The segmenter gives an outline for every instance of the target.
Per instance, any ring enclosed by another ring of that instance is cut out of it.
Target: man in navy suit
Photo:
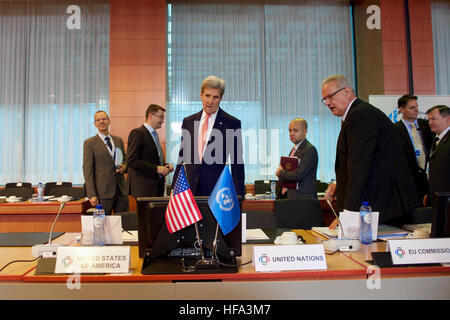
[[[290,139],[294,144],[289,156],[298,157],[299,164],[297,168],[290,171],[286,170],[280,165],[275,174],[279,177],[280,182],[296,182],[296,189],[282,189],[282,194],[286,194],[288,199],[301,198],[317,198],[316,183],[316,177],[318,161],[318,154],[316,148],[306,139],[307,129],[307,121],[301,118],[296,118],[290,122],[289,129],[289,133]]]
[[[222,110],[220,106],[225,90],[225,82],[221,79],[214,76],[209,76],[202,83],[200,94],[203,110],[184,119],[182,125],[182,137],[178,162],[173,181],[175,182],[181,164],[184,163],[188,180],[191,190],[195,196],[209,196],[213,189],[226,163],[230,163],[233,180],[237,195],[244,196],[245,192],[244,183],[245,177],[242,153],[241,121]]]
[[[379,212],[379,222],[383,223],[387,221],[400,222],[412,208],[418,207],[419,201],[413,177],[407,166],[405,156],[401,149],[400,137],[395,131],[393,124],[382,111],[367,103],[358,99],[349,81],[343,75],[335,75],[326,78],[322,83],[322,101],[335,116],[342,117],[342,125],[339,135],[337,144],[335,168],[337,181],[326,191],[326,197],[336,194],[339,213],[345,209],[352,211],[358,211],[363,201],[368,201],[374,212]]]
[[[164,195],[165,177],[174,170],[173,165],[165,163],[163,153],[156,130],[161,128],[165,118],[164,114],[165,109],[158,105],[152,104],[147,108],[145,116],[146,122],[140,127],[133,129],[128,136],[128,158],[127,162],[128,172],[128,192],[134,197],[155,197]]]
[[[418,108],[418,100],[417,96],[409,95],[404,95],[398,99],[398,106],[399,110],[402,115],[402,119],[394,124],[394,127],[402,138],[403,142],[403,151],[406,157],[411,173],[413,174],[420,201],[421,202],[424,197],[428,192],[428,181],[426,171],[426,162],[428,158],[429,152],[434,139],[434,135],[431,131],[427,120],[418,118],[419,109]]]

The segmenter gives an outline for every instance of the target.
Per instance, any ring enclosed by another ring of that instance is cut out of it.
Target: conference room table
[[[339,252],[326,255],[327,270],[314,270],[271,272],[256,272],[253,262],[253,247],[271,244],[243,244],[242,255],[237,262],[243,264],[236,273],[204,274],[180,274],[146,275],[141,273],[143,261],[139,256],[137,246],[130,246],[130,268],[128,274],[83,274],[59,275],[53,274],[39,275],[35,274],[37,262],[18,262],[7,267],[0,274],[0,299],[68,299],[75,300],[79,299],[166,300],[243,300],[354,299],[450,299],[450,267],[444,265],[434,266],[375,268],[368,262],[371,258],[371,252],[385,251],[386,242],[375,242],[370,245],[361,245],[359,252]],[[9,248],[0,246],[0,267],[15,259],[32,259],[30,247]],[[310,230],[293,230],[309,244],[319,243],[325,238]],[[62,245],[78,246],[77,233],[66,233],[53,241]]]
[[[0,203],[0,233],[13,232],[49,232],[55,218],[59,210],[61,203],[57,201],[46,200],[41,202],[23,201],[11,203]],[[85,213],[91,206],[87,198],[77,200],[67,201],[55,226],[54,231],[69,232],[79,232],[81,229],[81,214]]]

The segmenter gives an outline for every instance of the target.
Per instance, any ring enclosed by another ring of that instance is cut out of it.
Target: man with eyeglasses
[[[156,130],[160,129],[165,119],[164,115],[165,109],[159,105],[151,104],[147,109],[145,115],[146,122],[140,127],[133,129],[128,136],[128,145],[127,149],[128,153],[127,165],[128,169],[128,191],[134,198],[146,196],[164,196],[165,178],[169,173],[174,171],[173,165],[165,163],[164,156],[160,143],[158,134]]]
[[[110,215],[113,210],[116,213],[129,211],[129,205],[124,174],[126,170],[125,164],[118,164],[116,167],[115,158],[120,147],[125,158],[123,141],[119,136],[111,135],[109,131],[110,121],[108,114],[104,111],[97,111],[94,116],[94,124],[98,131],[98,134],[85,140],[83,147],[83,172],[85,181],[86,191],[90,204],[94,207],[98,204],[102,204],[106,215]]]
[[[388,221],[393,223],[402,221],[411,209],[418,206],[418,197],[413,178],[411,173],[408,169],[406,159],[401,147],[402,143],[399,136],[395,130],[393,124],[383,112],[371,105],[358,99],[349,81],[342,75],[334,75],[326,78],[322,83],[322,101],[334,115],[342,118],[342,125],[337,144],[335,168],[336,176],[336,183],[329,186],[326,192],[326,198],[331,199],[336,195],[338,211],[342,213],[343,210],[358,211],[363,201],[368,201],[373,211],[380,213],[379,222],[384,223]],[[337,225],[337,220],[330,226],[333,227]]]

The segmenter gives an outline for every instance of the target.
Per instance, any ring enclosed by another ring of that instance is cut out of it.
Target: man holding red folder
[[[306,139],[307,127],[307,121],[301,118],[296,118],[290,122],[289,129],[289,136],[294,145],[288,157],[282,157],[280,165],[275,174],[279,177],[280,184],[282,188],[282,194],[287,196],[288,199],[299,198],[317,198],[316,183],[316,177],[318,161],[318,154],[316,148]],[[298,159],[292,159],[294,157]]]

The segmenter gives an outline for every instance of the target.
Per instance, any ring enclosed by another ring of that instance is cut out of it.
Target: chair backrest
[[[71,186],[73,187],[60,187],[53,189],[52,194],[53,195],[57,197],[59,197],[63,195],[67,195],[73,198],[71,199],[74,200],[80,199],[86,197],[86,192],[84,188],[85,187],[75,187]]]
[[[33,193],[33,188],[31,187],[28,188],[24,187],[7,187],[9,188],[2,189],[1,195],[8,197],[11,196],[22,197],[22,200],[27,200],[32,197]]]
[[[256,180],[254,181],[255,191],[255,195],[258,194],[264,194],[267,192],[265,191],[270,191],[270,182],[265,182],[265,180]]]
[[[318,199],[310,198],[301,198],[297,199],[283,199],[274,201],[275,215],[277,222],[277,228],[306,229],[310,229],[313,227],[319,227],[324,226],[324,218],[322,210],[320,206],[320,202]]]
[[[137,218],[137,212],[114,212],[114,215],[121,215],[122,227],[124,230],[136,230],[138,229]]]
[[[32,188],[32,184],[28,182],[13,182],[9,183],[6,183],[5,188]]]
[[[57,188],[63,188],[72,187],[72,182],[47,182],[45,185],[44,191],[44,195],[48,196],[49,195],[56,195],[54,194],[53,194],[53,190]]]
[[[325,192],[328,187],[328,184],[324,182],[319,181],[321,180],[316,180],[316,188],[318,193]]]

